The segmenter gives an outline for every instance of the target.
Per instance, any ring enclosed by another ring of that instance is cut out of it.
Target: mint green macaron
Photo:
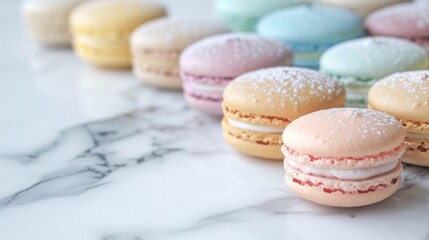
[[[346,41],[336,45],[325,51],[320,60],[320,71],[333,77],[344,84],[346,88],[346,106],[365,107],[367,104],[367,96],[369,88],[377,81],[389,75],[398,72],[428,69],[429,65],[429,59],[424,49],[420,46],[410,41],[391,37],[367,37]]]
[[[215,10],[217,15],[231,30],[236,31],[245,31],[254,32],[256,23],[258,22],[259,18],[272,11],[294,5],[304,2],[304,0],[215,0]]]

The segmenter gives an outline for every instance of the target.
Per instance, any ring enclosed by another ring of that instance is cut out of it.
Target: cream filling
[[[282,133],[285,128],[286,127],[276,127],[264,126],[253,124],[246,123],[242,122],[229,118],[228,117],[228,121],[231,126],[245,130],[256,132],[265,133]]]
[[[299,170],[304,173],[318,176],[331,177],[344,180],[361,180],[366,179],[386,173],[392,170],[397,166],[398,162],[397,160],[392,162],[387,163],[373,167],[368,168],[354,169],[341,170],[335,169],[323,169],[311,167],[302,164],[288,159],[287,164],[294,168]]]
[[[406,137],[411,138],[409,139],[422,140],[429,140],[429,134],[420,133],[410,132],[406,132]]]
[[[189,84],[192,89],[203,92],[217,93],[221,93],[223,92],[226,85],[214,85],[199,83],[194,82],[190,82]]]

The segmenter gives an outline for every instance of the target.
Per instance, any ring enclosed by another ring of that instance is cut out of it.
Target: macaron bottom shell
[[[429,167],[429,133],[418,133],[416,134],[421,137],[416,138],[411,136],[411,132],[410,131],[405,139],[405,143],[407,147],[407,149],[404,155],[401,160],[402,161],[406,163],[413,164],[413,165]]]
[[[134,46],[132,50],[133,60],[133,71],[136,76],[141,80],[151,86],[164,89],[178,90],[182,90],[182,81],[179,75],[179,59],[180,51],[158,51],[151,49],[140,49]]]
[[[413,151],[407,150],[401,159],[402,162],[414,165],[426,167],[429,167],[429,151],[424,152],[420,151]]]
[[[179,76],[171,75],[164,75],[157,73],[152,73],[138,68],[140,67],[133,67],[133,71],[137,78],[146,84],[153,87],[163,89],[180,90],[182,87],[182,82],[180,77]]]
[[[28,29],[28,30],[30,37],[40,43],[51,46],[69,46],[71,41],[71,38],[67,25],[61,26],[62,25],[58,26],[52,25],[54,26],[39,26],[35,24],[29,24]]]
[[[189,93],[185,93],[185,99],[190,106],[200,111],[213,115],[218,116],[222,116],[223,114],[222,108],[221,104],[222,100],[217,101],[212,99],[201,97],[194,96]]]
[[[278,160],[282,160],[284,157],[280,149],[282,144],[281,141],[281,134],[275,134],[254,132],[236,128],[229,124],[227,118],[222,119],[222,126],[225,140],[233,147],[240,152],[251,156],[258,157],[266,159]]]
[[[46,31],[41,32],[37,32],[33,31],[29,33],[31,37],[32,38],[38,42],[45,45],[50,46],[64,47],[72,45],[70,43],[71,40],[70,37],[67,33],[61,33],[47,34]]]
[[[391,185],[381,188],[380,188],[375,191],[363,193],[352,193],[330,192],[327,190],[320,187],[316,187],[304,185],[288,174],[286,173],[285,177],[285,181],[287,185],[290,189],[301,197],[310,201],[323,205],[335,207],[358,207],[373,204],[382,201],[395,193],[399,189],[401,180],[399,173]],[[397,170],[400,172],[402,168],[402,164],[398,164],[399,169]],[[329,181],[335,181],[334,179]]]
[[[93,46],[76,40],[74,43],[74,48],[77,55],[88,62],[97,66],[105,68],[131,68],[131,55],[129,51],[128,46],[119,45],[113,48],[112,46],[106,47],[100,44],[99,46]]]
[[[228,77],[221,77],[199,76],[183,72],[180,75],[183,81],[183,87],[185,99],[190,106],[196,109],[209,114],[219,116],[223,115],[222,105],[223,97],[223,92],[226,84],[232,80]]]

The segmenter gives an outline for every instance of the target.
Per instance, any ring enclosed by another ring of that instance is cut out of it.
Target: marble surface
[[[420,240],[429,239],[429,169],[406,166],[401,190],[388,200],[371,206],[352,209],[342,209],[319,206],[298,198],[284,185],[282,163],[247,157],[233,151],[222,139],[220,119],[207,116],[189,109],[184,102],[181,93],[154,90],[139,84],[129,71],[109,71],[96,69],[79,61],[69,49],[47,49],[34,44],[26,38],[19,15],[18,1],[4,0],[0,2],[0,43],[3,53],[0,59],[0,221],[0,240],[69,240],[154,240],[223,239],[248,240],[271,239],[395,239]],[[210,14],[209,1],[165,0],[169,4],[178,6],[172,10],[172,15],[184,15],[184,6],[193,6],[201,16]]]

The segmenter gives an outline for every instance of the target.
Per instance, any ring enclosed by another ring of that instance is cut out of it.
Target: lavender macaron
[[[222,115],[222,97],[224,89],[229,82],[240,75],[248,72],[264,68],[278,66],[286,66],[291,65],[292,59],[292,53],[290,49],[282,43],[278,41],[269,39],[250,33],[230,33],[206,38],[194,43],[184,50],[180,59],[180,71],[183,82],[185,97],[189,105],[201,111],[214,115]]]

